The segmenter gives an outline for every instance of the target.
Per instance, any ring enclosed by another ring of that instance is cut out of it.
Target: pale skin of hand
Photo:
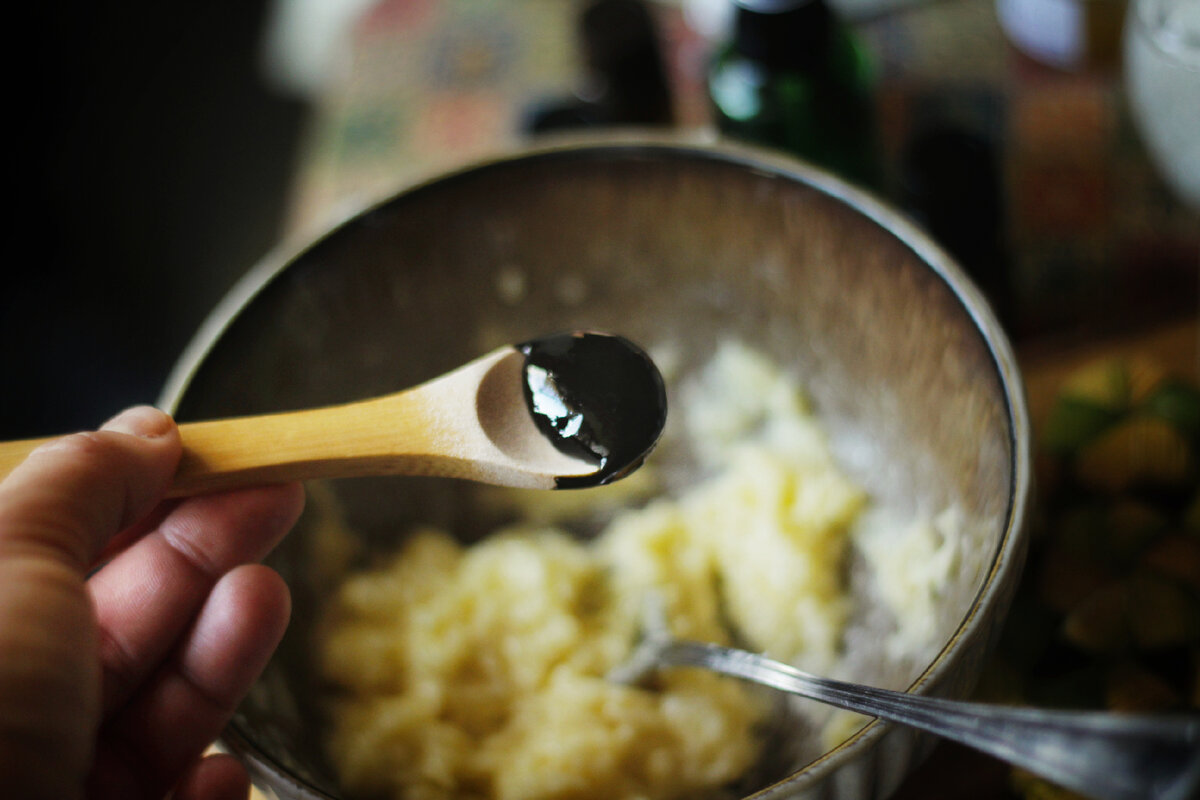
[[[293,526],[304,504],[299,485],[260,488],[171,501],[162,501],[181,454],[180,434],[170,416],[147,406],[122,412],[96,432],[70,435],[38,449],[0,484],[0,786],[5,797],[158,799],[170,792],[175,800],[245,800],[249,787],[244,768],[228,755],[202,756],[265,665],[284,632],[291,609],[287,587],[275,572],[258,563]]]

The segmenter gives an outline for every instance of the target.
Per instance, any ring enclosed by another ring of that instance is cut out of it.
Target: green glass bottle
[[[732,137],[784,149],[869,188],[878,188],[881,176],[868,62],[849,29],[822,0],[734,0],[733,32],[729,42],[715,54],[708,78],[708,88],[719,130]]]

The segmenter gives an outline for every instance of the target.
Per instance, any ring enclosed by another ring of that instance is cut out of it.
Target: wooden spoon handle
[[[181,496],[252,485],[262,485],[321,477],[335,478],[379,474],[421,474],[438,472],[439,454],[433,452],[429,427],[422,422],[419,399],[403,393],[376,400],[318,409],[180,424],[179,428],[184,450],[169,495]],[[8,474],[38,447],[59,437],[0,442],[0,479]]]
[[[182,496],[232,488],[318,478],[334,478],[373,475],[437,475],[526,488],[555,488],[558,476],[593,473],[595,467],[558,452],[535,427],[525,408],[521,392],[522,354],[511,348],[502,348],[437,379],[400,393],[339,406],[180,424],[184,452],[169,495]],[[50,438],[0,443],[0,479],[21,462],[32,450]]]
[[[344,405],[261,416],[184,424],[180,428],[185,450],[171,494],[190,494],[240,486],[319,478],[357,477],[371,475],[420,475],[459,478],[515,487],[550,489],[556,487],[558,476],[592,473],[595,467],[558,452],[536,429],[521,394],[523,355],[512,348],[501,348],[437,379],[400,393]]]
[[[4,478],[14,469],[27,458],[30,453],[38,447],[59,437],[49,437],[5,442],[0,442],[0,479]]]
[[[183,454],[170,493],[173,497],[246,486],[289,482],[298,480],[392,474],[424,474],[434,471],[434,464],[424,462],[435,458],[419,412],[401,394],[386,399],[303,411],[181,424]]]

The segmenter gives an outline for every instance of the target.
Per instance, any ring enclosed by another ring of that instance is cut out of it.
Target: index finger
[[[111,537],[150,511],[165,494],[178,465],[182,447],[177,428],[168,414],[144,405],[126,411],[106,423],[99,431],[67,435],[39,447],[0,483],[0,559],[20,555],[63,562],[82,574]]]
[[[100,710],[99,676],[94,655],[97,644],[96,616],[83,579],[93,556],[115,532],[146,512],[167,489],[182,449],[172,420],[154,409],[135,409],[118,416],[97,433],[70,435],[38,448],[0,484],[0,651],[6,655],[0,661],[0,776],[6,792],[24,796],[34,789],[47,796],[67,796],[91,763],[95,722]]]

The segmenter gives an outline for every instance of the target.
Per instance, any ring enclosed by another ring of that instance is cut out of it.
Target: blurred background
[[[22,104],[8,124],[17,185],[12,250],[21,256],[9,265],[0,297],[0,350],[5,376],[0,401],[0,436],[10,438],[56,433],[98,424],[112,412],[134,402],[154,402],[170,366],[200,321],[233,281],[278,240],[308,109],[305,99],[270,84],[264,73],[262,50],[269,9],[265,0],[217,0],[192,9],[141,0],[118,3],[34,4],[32,25],[21,24],[19,37],[34,39],[19,67]]]
[[[279,242],[300,239],[342,213],[424,175],[561,130],[637,125],[710,137],[727,134],[798,153],[876,191],[926,225],[986,289],[1016,339],[1027,342],[1104,335],[1112,328],[1196,314],[1200,257],[1200,221],[1148,147],[1128,93],[1127,0],[830,0],[826,3],[734,0],[220,0],[189,10],[136,0],[120,4],[67,3],[36,11],[34,94],[16,126],[20,161],[33,164],[13,228],[22,258],[11,270],[0,304],[6,391],[0,395],[0,436],[13,439],[94,425],[125,404],[154,400],[174,360],[209,310],[240,275]],[[1195,98],[1195,52],[1172,88],[1170,69],[1143,69],[1141,97],[1192,135],[1179,162],[1194,172],[1199,108],[1154,96]],[[796,108],[750,107],[798,75],[833,99]],[[811,138],[813,127],[837,130],[838,121],[868,135],[849,156]],[[850,36],[850,56],[838,56],[842,34]],[[833,13],[832,21],[810,13],[817,4]]]

